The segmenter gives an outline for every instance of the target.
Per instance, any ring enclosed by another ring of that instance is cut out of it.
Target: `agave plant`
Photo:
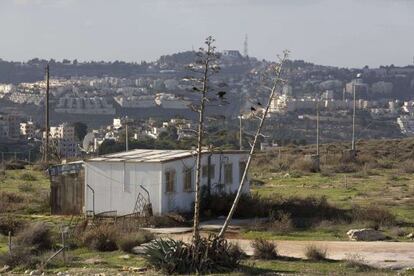
[[[155,268],[161,270],[165,273],[171,274],[176,273],[182,274],[187,273],[203,273],[226,272],[234,270],[238,265],[244,254],[239,247],[227,242],[227,240],[211,235],[207,238],[200,238],[199,242],[195,243],[186,243],[182,241],[178,241],[171,239],[159,239],[146,246],[144,257],[149,264]]]

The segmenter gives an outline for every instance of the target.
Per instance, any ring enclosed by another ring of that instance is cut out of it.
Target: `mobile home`
[[[194,191],[196,164],[196,150],[160,150],[138,149],[120,153],[111,154],[91,159],[85,162],[85,212],[92,212],[96,213],[111,212],[121,215],[136,213],[141,200],[151,202],[153,214],[162,214],[172,212],[186,212],[191,211],[195,195]],[[202,155],[202,165],[201,182],[202,188],[207,189],[212,193],[231,193],[237,190],[247,159],[247,153],[242,151],[228,151],[214,152],[204,151]],[[249,193],[249,184],[247,179],[242,192]]]

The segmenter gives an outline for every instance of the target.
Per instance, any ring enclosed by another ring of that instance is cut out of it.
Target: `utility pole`
[[[126,116],[125,119],[125,144],[126,151],[130,150],[129,149],[129,145],[128,142],[129,144],[128,129],[128,116]]]
[[[352,128],[352,143],[351,147],[354,152],[355,149],[355,124],[356,106],[356,95],[355,82],[353,85],[353,111]]]
[[[316,122],[317,121],[316,130],[317,134],[316,132],[316,147],[317,145],[316,152],[317,156],[319,156],[319,98],[317,98],[316,107],[317,114],[317,118]]]
[[[242,134],[242,114],[240,114],[239,117],[239,149],[242,150],[243,150]]]
[[[49,162],[49,133],[50,129],[49,122],[49,79],[50,75],[49,70],[49,64],[47,64],[46,69],[46,91],[45,110],[45,132],[46,132],[44,148],[44,156],[43,158],[46,164],[47,163]]]

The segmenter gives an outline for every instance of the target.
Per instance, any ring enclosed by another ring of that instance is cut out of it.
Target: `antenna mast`
[[[248,36],[246,33],[244,43],[244,52],[243,50],[244,57],[248,57]]]

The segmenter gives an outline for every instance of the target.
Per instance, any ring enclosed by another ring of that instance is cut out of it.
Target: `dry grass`
[[[251,242],[251,246],[253,249],[253,257],[257,259],[272,260],[277,258],[278,257],[277,248],[275,244],[264,239],[260,238],[256,239]]]
[[[310,245],[305,248],[305,254],[306,258],[310,260],[317,261],[326,260],[327,256],[327,249],[325,249],[318,247],[315,245]]]

